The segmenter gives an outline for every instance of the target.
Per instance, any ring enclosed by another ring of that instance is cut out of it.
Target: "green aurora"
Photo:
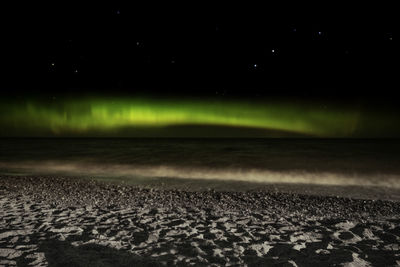
[[[93,136],[116,137],[124,136],[139,137],[149,136],[154,137],[189,137],[194,134],[185,131],[185,126],[207,129],[200,134],[206,137],[215,137],[214,131],[219,130],[218,136],[231,136],[232,129],[246,129],[240,132],[239,137],[249,137],[246,131],[256,130],[260,132],[259,137],[270,137],[272,132],[277,133],[272,137],[282,137],[290,134],[313,137],[346,137],[379,135],[380,126],[375,123],[375,127],[371,127],[372,124],[365,123],[365,114],[360,108],[338,107],[332,107],[328,109],[314,103],[299,102],[291,103],[287,101],[261,101],[252,102],[244,100],[192,99],[159,99],[139,97],[87,97],[78,99],[59,99],[51,101],[28,100],[16,102],[2,101],[0,123],[2,129],[0,136],[55,136],[64,137],[77,136],[88,137]],[[372,121],[378,122],[382,116],[372,114],[376,117]]]

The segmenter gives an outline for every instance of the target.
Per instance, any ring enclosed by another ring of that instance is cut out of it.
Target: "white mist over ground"
[[[400,201],[400,175],[388,174],[377,174],[343,173],[296,170],[277,171],[260,169],[232,168],[194,168],[164,165],[156,166],[141,166],[117,164],[95,164],[51,161],[41,162],[29,161],[16,164],[9,164],[0,163],[0,168],[3,174],[35,176],[80,177],[84,179],[94,179],[108,182],[130,184],[150,188],[196,191],[212,190],[227,191],[272,190],[276,192],[346,197],[366,199],[379,199]]]
[[[121,182],[143,186],[154,186],[167,189],[204,190],[211,189],[230,191],[257,190],[267,187],[279,187],[279,191],[291,190],[297,193],[334,194],[342,195],[345,190],[352,190],[348,195],[364,197],[373,191],[376,198],[400,199],[400,154],[400,143],[396,140],[318,139],[112,139],[72,139],[4,139],[0,141],[0,175],[42,175],[91,178],[113,182]]]
[[[358,174],[360,173],[347,174],[340,172],[313,172],[301,170],[272,171],[270,170],[237,168],[196,168],[163,165],[157,166],[141,166],[117,164],[92,164],[50,161],[41,162],[29,161],[15,164],[6,163],[0,163],[0,168],[7,168],[11,170],[32,174],[45,174],[49,175],[53,174],[73,176],[111,177],[124,177],[126,181],[133,180],[137,178],[169,178],[192,179],[214,180],[231,181],[240,181],[252,183],[279,183],[321,185],[335,185],[348,186],[355,185],[387,187],[400,189],[400,175],[386,174]]]

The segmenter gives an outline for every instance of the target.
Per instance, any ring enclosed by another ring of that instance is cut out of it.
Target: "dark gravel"
[[[261,210],[270,212],[271,216],[279,217],[283,215],[287,215],[304,218],[315,216],[323,218],[360,219],[381,219],[385,217],[392,217],[400,215],[400,202],[379,200],[368,200],[336,197],[294,194],[270,191],[266,190],[242,192],[197,191],[152,189],[122,184],[109,183],[88,179],[65,177],[28,176],[4,176],[0,177],[0,194],[11,194],[16,197],[29,196],[39,203],[46,203],[56,206],[79,207],[87,205],[106,208],[136,206],[172,208],[179,207],[214,210],[229,210],[250,213]]]

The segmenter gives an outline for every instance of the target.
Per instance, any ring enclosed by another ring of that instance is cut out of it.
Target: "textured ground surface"
[[[336,197],[311,196],[263,191],[243,192],[194,192],[157,190],[72,179],[49,177],[20,177],[0,176],[0,265],[71,266],[126,266],[139,265],[156,266],[160,265],[249,266],[271,265],[294,266],[400,266],[400,207],[398,202],[375,200],[358,200]]]

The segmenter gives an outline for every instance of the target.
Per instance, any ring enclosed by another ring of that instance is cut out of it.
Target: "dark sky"
[[[293,5],[289,3],[280,6],[265,2],[265,6],[246,3],[241,5],[223,4],[161,5],[154,3],[144,6],[134,6],[111,1],[106,3],[51,5],[12,6],[2,8],[1,35],[2,44],[1,57],[2,77],[0,84],[3,94],[20,95],[47,95],[92,93],[170,95],[217,95],[223,97],[242,97],[279,96],[304,98],[319,97],[333,99],[347,99],[360,98],[393,100],[398,84],[398,71],[399,55],[398,48],[399,32],[396,26],[397,10],[394,5],[380,4],[374,6],[341,4],[333,5]]]

